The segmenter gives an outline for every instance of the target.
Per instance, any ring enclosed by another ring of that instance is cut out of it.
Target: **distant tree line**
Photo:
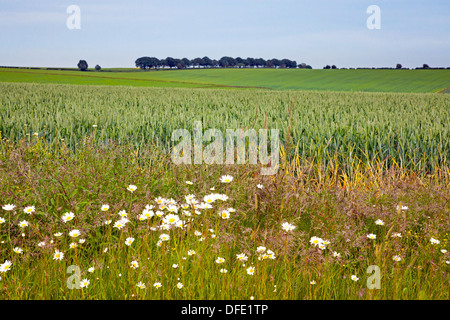
[[[398,69],[409,70],[409,68],[403,68],[401,64],[396,64],[396,66],[395,68],[391,67],[377,67],[379,68],[373,67],[365,67],[347,68],[339,68],[342,69]],[[450,69],[450,67],[444,68],[446,67],[431,67],[427,64],[423,64],[422,67],[411,68],[414,69],[428,69],[432,70],[443,69]],[[339,69],[335,65],[329,66],[331,65],[327,65],[322,68],[324,69]]]
[[[179,69],[194,68],[298,68],[312,68],[311,66],[304,63],[299,64],[295,61],[288,59],[272,59],[266,60],[262,58],[253,58],[249,57],[244,59],[240,57],[235,58],[226,56],[223,57],[218,60],[212,59],[206,56],[202,58],[198,57],[193,59],[183,58],[181,59],[170,57],[163,59],[159,59],[155,57],[145,57],[147,56],[138,58],[135,62],[136,67],[142,69],[175,68]]]

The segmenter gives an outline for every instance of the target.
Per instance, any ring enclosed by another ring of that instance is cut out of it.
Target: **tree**
[[[423,64],[423,69],[428,69],[429,67],[429,65],[427,64]]]
[[[212,60],[208,57],[206,56],[202,58],[201,61],[201,65],[204,67],[212,67]]]
[[[95,66],[95,70],[98,71],[101,69],[101,65],[100,67],[98,64]]]
[[[402,65],[401,64],[397,64],[396,67],[396,69],[401,69],[402,67]]]
[[[138,58],[135,62],[136,67],[138,67],[145,70],[145,69],[149,68],[156,68],[159,64],[160,60],[154,57],[140,57],[142,58]]]
[[[337,69],[336,65],[332,65],[331,69]]]
[[[171,57],[168,57],[164,60],[166,60],[166,65],[170,67],[172,69],[173,66],[174,68],[177,64],[177,63],[176,59],[175,59]]]
[[[187,58],[182,58],[181,61],[185,68],[186,68],[192,65],[191,61]]]
[[[203,59],[199,57],[197,58],[196,58],[192,60],[192,64],[193,66],[197,66],[199,69],[200,67],[203,63]]]
[[[80,70],[82,71],[86,71],[88,69],[88,65],[86,61],[84,60],[80,60],[77,65]]]
[[[322,69],[330,69],[332,68],[328,65],[327,65]]]

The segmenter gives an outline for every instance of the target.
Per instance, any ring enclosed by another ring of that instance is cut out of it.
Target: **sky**
[[[450,67],[450,0],[444,0],[271,0],[126,0],[122,1],[78,0],[0,0],[0,66],[55,67],[75,67],[80,59],[86,60],[91,68],[97,64],[103,68],[120,67],[135,67],[135,59],[144,56],[163,58],[169,57],[190,59],[207,56],[217,60],[224,56],[241,57],[289,59],[308,64],[315,68],[333,64],[339,67],[394,67],[400,62],[404,67],[413,68],[427,64],[432,67]],[[380,10],[379,19],[373,20],[367,8],[375,4]],[[73,11],[66,11],[72,5],[79,7],[79,19],[74,20]],[[379,29],[368,28],[367,21],[379,23]],[[68,22],[79,21],[79,28],[68,28]]]

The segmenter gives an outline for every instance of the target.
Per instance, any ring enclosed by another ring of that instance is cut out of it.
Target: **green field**
[[[0,73],[0,81],[7,82],[60,83],[71,84],[98,85],[116,85],[158,87],[185,87],[208,88],[263,88],[270,89],[348,91],[387,92],[438,92],[450,87],[450,70],[320,70],[298,69],[220,69],[140,71],[133,70],[129,72],[119,71],[86,72],[37,69],[15,69],[1,68]]]
[[[107,72],[1,69],[0,78],[0,299],[7,300],[141,300],[324,300],[448,300],[450,289],[450,107],[450,95],[435,93],[449,86],[449,70],[212,70]],[[279,170],[273,175],[260,175],[261,164],[176,164],[170,157],[173,130],[184,128],[192,133],[195,121],[201,121],[204,129],[280,129]],[[376,274],[380,283],[375,289],[369,285]]]
[[[227,129],[250,128],[258,130],[264,128],[279,129],[282,142],[289,140],[302,160],[313,159],[327,166],[330,158],[339,157],[343,165],[356,159],[365,163],[377,160],[386,160],[386,165],[396,163],[406,168],[427,169],[445,166],[450,156],[450,113],[448,95],[427,93],[423,94],[350,92],[326,92],[274,90],[231,90],[176,88],[150,88],[38,84],[0,83],[2,116],[0,127],[3,136],[16,141],[36,132],[47,141],[56,143],[63,138],[71,148],[84,137],[94,131],[91,125],[96,125],[97,138],[105,142],[109,139],[122,143],[131,143],[138,148],[149,143],[157,143],[170,149],[172,132],[181,127],[193,132],[194,121],[202,121],[204,130],[215,127],[223,132]]]

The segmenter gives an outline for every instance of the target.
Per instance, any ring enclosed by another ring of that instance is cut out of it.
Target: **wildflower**
[[[137,261],[132,261],[131,264],[131,268],[135,269],[139,267],[139,265]]]
[[[146,218],[152,218],[155,214],[151,209],[145,208],[142,213],[142,215]]]
[[[443,254],[447,253],[447,250],[445,249],[441,249],[441,251]]]
[[[257,188],[262,189],[265,187],[261,184],[257,184]]]
[[[123,218],[127,218],[127,214],[125,210],[122,210],[118,212],[119,216]]]
[[[62,217],[62,221],[65,223],[74,219],[74,215],[75,216],[73,212],[66,212]]]
[[[218,264],[220,264],[225,262],[225,259],[221,257],[219,257],[214,261]]]
[[[24,220],[19,223],[19,227],[23,228],[28,226],[29,225],[27,221],[25,220]]]
[[[178,268],[178,264],[173,264],[172,267],[174,268]]]
[[[256,252],[258,253],[262,253],[266,251],[266,247],[262,246],[258,246],[260,247],[257,247]]]
[[[333,253],[333,257],[339,258],[340,257],[340,253],[339,253],[335,251]]]
[[[177,288],[180,289],[184,288],[183,287],[183,284],[180,282],[177,283]]]
[[[112,226],[120,230],[125,226],[128,221],[129,223],[129,220],[125,218],[123,218],[115,222],[114,226]]]
[[[220,272],[223,273],[227,273],[227,269],[222,268],[221,270],[220,268]]]
[[[157,282],[152,285],[157,289],[161,287],[162,286],[160,282]]]
[[[401,233],[394,232],[391,236],[392,237],[400,237],[398,238],[402,237]]]
[[[194,255],[197,253],[193,250],[189,250],[188,253],[188,255]]]
[[[108,204],[104,204],[103,206],[102,204],[101,211],[105,211],[104,212],[108,210],[110,207]]]
[[[95,269],[93,268],[95,267],[90,267],[89,269],[88,267],[88,272],[93,273]]]
[[[111,224],[112,220],[105,220],[104,224],[107,225]]]
[[[355,281],[355,282],[359,280],[359,279],[356,275],[352,275],[351,278],[351,280]]]
[[[14,209],[15,207],[15,205],[11,204],[7,204],[2,207],[2,208],[7,211],[10,211]]]
[[[397,210],[407,210],[410,208],[408,206],[398,205],[397,206]]]
[[[131,245],[134,241],[135,239],[133,237],[129,237],[125,240],[125,244],[128,246],[132,246]]]
[[[311,281],[310,282],[311,285],[315,285],[316,283],[317,282],[313,280]]]
[[[62,236],[62,233],[60,232],[58,232],[53,235],[56,237],[58,237]]]
[[[42,242],[38,243],[38,246],[41,247],[45,246],[45,242]]]
[[[6,220],[5,219],[0,217],[0,224],[2,224],[6,222]]]
[[[138,282],[136,286],[141,289],[145,289],[146,287],[144,283],[142,282]]]
[[[248,257],[244,254],[246,253],[241,253],[236,255],[237,260],[242,261],[247,261],[248,259]]]
[[[230,183],[233,179],[234,178],[230,175],[223,175],[220,179],[221,182],[224,183]]]
[[[55,252],[53,256],[53,260],[59,260],[61,261],[63,259],[64,255],[65,254],[59,251],[60,250],[55,249]]]
[[[20,247],[15,247],[13,250],[14,252],[18,254],[22,254],[23,253],[23,249],[19,248]]]
[[[160,211],[156,211],[156,216],[160,218],[164,215],[164,212]]]
[[[95,124],[91,126],[94,128],[96,128],[98,126]]]
[[[163,218],[163,222],[167,224],[176,224],[179,219],[178,215],[172,214],[168,214]]]
[[[384,225],[385,223],[380,219],[379,219],[375,221],[375,224],[378,225]]]
[[[29,207],[25,207],[24,210],[25,213],[32,214],[34,211],[35,213],[35,207],[33,206],[27,206]]]
[[[182,228],[184,227],[184,221],[182,220],[178,220],[175,225],[177,226],[175,227]]]
[[[287,232],[292,231],[297,227],[287,222],[286,222],[282,224],[282,229],[286,231]]]
[[[255,270],[255,268],[251,266],[252,267],[247,268],[246,270],[247,274],[252,275],[254,274]]]
[[[166,199],[162,198],[163,197],[159,197],[155,199],[155,202],[159,203],[157,204],[162,204],[166,202]]]
[[[204,202],[209,203],[213,203],[216,199],[216,197],[212,194],[208,195],[206,195],[203,199]]]
[[[75,229],[71,231],[70,230],[69,235],[72,237],[78,237],[80,235],[80,231],[77,229]]]
[[[75,243],[71,243],[70,245],[70,249],[71,248],[73,249],[77,247],[77,244]]]
[[[450,261],[448,260],[444,262],[447,264],[450,264]]]
[[[193,185],[193,182],[189,181],[186,181],[186,184]]]
[[[134,192],[137,188],[137,186],[133,185],[129,185],[127,188],[127,190],[131,191],[129,192]]]
[[[317,246],[321,244],[323,244],[323,239],[322,239],[318,237],[315,236],[311,237],[311,238],[309,242],[314,245]]]
[[[167,208],[167,211],[173,213],[177,213],[178,211],[178,207],[174,204],[169,204]]]
[[[167,234],[161,234],[159,237],[160,240],[162,241],[166,241],[170,240],[170,236]]]
[[[230,215],[229,211],[225,210],[221,212],[220,215],[222,219],[229,219]]]
[[[83,288],[87,288],[90,282],[91,281],[87,279],[83,279],[80,283],[80,287]]]
[[[326,249],[326,246],[322,243],[320,244],[319,245],[319,249],[324,250]]]
[[[227,195],[223,194],[215,194],[215,196],[216,200],[227,201],[229,199]],[[233,212],[235,211],[231,211],[229,212]]]
[[[194,233],[195,236],[200,236],[203,234],[199,231],[197,229]]]
[[[273,251],[271,250],[267,250],[266,253],[268,256],[268,258],[273,259],[275,259],[275,255]]]
[[[0,272],[6,272],[10,270],[12,263],[11,261],[7,260],[6,259],[4,263],[0,265]]]
[[[373,240],[376,239],[376,235],[374,234],[368,234],[367,237],[368,238]]]
[[[108,250],[108,248],[105,248],[103,252],[106,253]]]
[[[397,255],[394,255],[393,258],[394,261],[401,261],[401,257]]]
[[[441,242],[439,240],[432,238],[431,237],[430,242],[433,244],[438,244]]]
[[[85,239],[79,239],[78,243],[81,244],[83,244],[85,241]]]

